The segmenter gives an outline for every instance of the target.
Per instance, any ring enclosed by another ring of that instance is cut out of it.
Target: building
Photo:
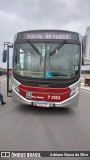
[[[86,35],[82,37],[82,45],[83,43],[82,52],[82,65],[90,65],[90,26],[88,27],[87,27],[86,31]]]
[[[86,58],[86,36],[82,36],[82,65],[84,65],[84,58]]]
[[[90,74],[90,65],[83,65],[85,66],[81,66],[81,73],[84,74]]]
[[[86,58],[86,36],[82,36],[82,43],[83,47],[82,50],[83,58]]]
[[[86,33],[86,57],[84,58],[89,59],[90,59],[90,25],[88,28],[87,26]]]

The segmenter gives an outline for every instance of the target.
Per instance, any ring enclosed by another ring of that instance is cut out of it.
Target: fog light
[[[75,94],[79,91],[79,87],[77,85],[77,87],[71,90],[70,96],[74,95]]]
[[[17,85],[13,83],[13,87],[18,93],[19,91],[19,89]]]

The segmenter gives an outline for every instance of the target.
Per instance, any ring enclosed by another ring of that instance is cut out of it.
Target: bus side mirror
[[[4,50],[3,53],[3,62],[6,62],[7,58],[7,50]]]

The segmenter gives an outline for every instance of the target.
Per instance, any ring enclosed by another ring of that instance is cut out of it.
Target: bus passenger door
[[[13,51],[13,44],[9,42],[4,42],[4,46],[3,57],[3,62],[6,62],[7,60],[7,95],[8,97],[12,97],[12,65]]]

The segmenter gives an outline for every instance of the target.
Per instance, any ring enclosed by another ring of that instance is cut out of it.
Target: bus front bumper
[[[78,92],[74,94],[74,95],[67,99],[61,102],[46,102],[44,103],[48,103],[48,107],[58,107],[59,109],[59,107],[63,108],[72,107],[76,107],[78,105],[79,95],[79,89]],[[35,106],[39,106],[38,103],[39,105],[39,101],[34,101],[28,100],[23,97],[12,87],[12,100],[15,102],[17,102],[21,104],[31,105]]]

